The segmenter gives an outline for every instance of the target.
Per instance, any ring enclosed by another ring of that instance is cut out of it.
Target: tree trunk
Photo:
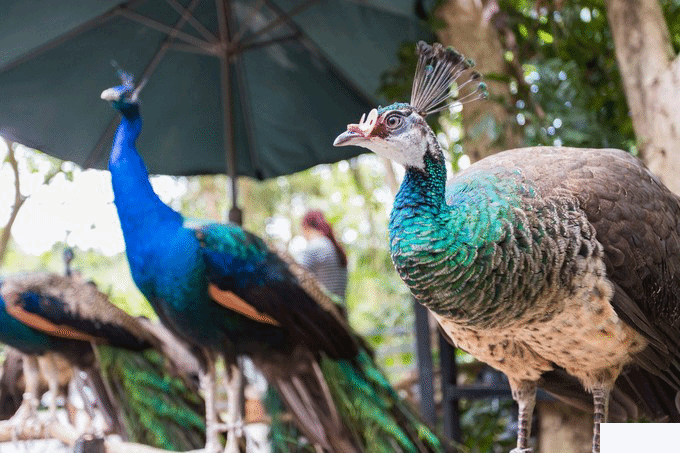
[[[652,171],[659,176],[668,187],[676,193],[680,193],[680,179],[676,177],[680,172],[680,63],[673,53],[668,28],[658,0],[606,0],[607,15],[614,39],[617,60],[622,76],[625,92],[642,158]]]
[[[484,2],[477,0],[447,0],[436,13],[447,25],[438,32],[438,37],[443,44],[452,46],[476,63],[476,68],[483,74],[491,73],[502,74],[506,72],[506,65],[503,55],[503,49],[498,31],[493,25],[491,21],[498,8],[495,0]],[[511,127],[512,117],[501,103],[488,100],[471,102],[465,105],[463,111],[463,124],[466,136],[465,151],[473,162],[502,150],[519,146],[520,140]],[[487,79],[490,98],[503,97],[506,103],[510,96],[507,83],[498,82]]]

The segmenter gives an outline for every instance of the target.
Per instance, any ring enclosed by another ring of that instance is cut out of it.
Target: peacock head
[[[431,131],[423,116],[410,105],[405,103],[396,103],[389,106],[371,110],[367,117],[365,113],[358,124],[349,124],[346,131],[337,137],[334,142],[334,146],[341,146],[354,145],[366,148],[382,156],[408,167],[422,168],[424,164],[423,158],[427,148],[427,140],[423,140]]]
[[[346,131],[335,139],[334,146],[356,145],[366,148],[382,156],[408,167],[425,169],[425,155],[431,151],[431,143],[436,140],[425,119],[429,115],[448,108],[457,108],[464,103],[487,97],[486,85],[481,81],[481,75],[473,69],[474,63],[451,48],[445,48],[440,44],[436,43],[431,46],[422,41],[417,44],[418,61],[412,91],[410,103],[396,103],[389,106],[371,110],[367,117],[365,113],[358,124],[349,124]]]
[[[114,62],[113,63],[123,84],[104,90],[101,94],[101,99],[110,101],[115,108],[123,113],[130,110],[139,105],[139,93],[145,84],[145,80],[135,87],[134,81],[134,77],[130,74],[124,71]]]

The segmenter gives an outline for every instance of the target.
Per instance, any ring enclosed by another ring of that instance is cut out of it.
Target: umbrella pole
[[[232,206],[228,214],[228,220],[238,225],[242,225],[242,212],[238,205],[238,183],[236,149],[236,142],[234,134],[234,118],[232,106],[231,73],[229,58],[229,51],[228,47],[230,42],[228,21],[229,7],[227,0],[216,0],[218,12],[218,17],[220,32],[220,39],[222,46],[222,51],[219,56],[221,68],[221,82],[223,105],[223,119],[225,143],[225,151],[227,159],[229,176],[231,183],[231,190]]]

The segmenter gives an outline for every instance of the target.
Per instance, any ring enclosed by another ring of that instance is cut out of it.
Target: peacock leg
[[[220,429],[217,419],[217,414],[215,404],[215,355],[205,350],[206,362],[205,370],[201,370],[199,376],[200,382],[200,386],[204,393],[206,416],[206,438],[205,453],[218,453],[221,449],[221,445],[219,437]]]
[[[600,424],[607,421],[608,413],[608,406],[611,387],[602,385],[604,386],[599,386],[593,389],[594,413],[594,421],[593,436],[592,453],[600,453]]]
[[[22,403],[17,411],[7,422],[12,428],[15,434],[23,433],[27,433],[39,428],[37,411],[39,404],[39,381],[40,377],[37,358],[29,355],[24,355],[22,362],[23,373],[25,382],[25,390]]]
[[[74,384],[81,399],[83,404],[83,407],[87,415],[87,421],[84,427],[84,432],[93,433],[95,430],[94,424],[96,415],[95,408],[96,403],[91,393],[88,393],[85,389],[87,385],[85,377],[88,374],[79,368],[75,368],[73,375]]]
[[[532,449],[529,446],[529,442],[533,413],[535,405],[537,385],[535,381],[519,381],[510,379],[510,384],[512,392],[512,396],[519,406],[518,417],[518,429],[517,448],[513,449],[510,453],[531,453]]]
[[[239,453],[239,442],[243,435],[243,416],[242,411],[243,403],[242,399],[243,393],[243,375],[237,363],[227,361],[227,421],[226,425],[227,431],[227,440],[224,453]]]
[[[52,355],[48,353],[44,356],[38,358],[38,363],[43,374],[47,380],[49,390],[51,397],[49,405],[49,412],[50,422],[56,421],[57,415],[57,408],[58,378],[58,373],[56,364]]]

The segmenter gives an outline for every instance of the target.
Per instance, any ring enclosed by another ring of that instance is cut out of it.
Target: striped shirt
[[[307,248],[301,253],[301,264],[312,272],[322,285],[329,291],[340,298],[344,302],[347,283],[347,268],[342,266],[335,248],[331,240],[324,236],[311,238],[307,244]]]

